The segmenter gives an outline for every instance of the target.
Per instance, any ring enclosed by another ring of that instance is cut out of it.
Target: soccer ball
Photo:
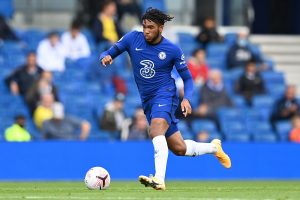
[[[88,188],[94,190],[98,189],[99,190],[103,190],[108,188],[110,184],[110,176],[107,170],[101,167],[94,167],[90,169],[87,171],[84,181],[87,187]]]

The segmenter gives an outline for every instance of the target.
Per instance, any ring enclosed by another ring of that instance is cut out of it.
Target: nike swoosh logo
[[[158,104],[158,107],[166,106],[168,104]]]
[[[144,49],[136,48],[135,49],[136,51],[140,51]]]

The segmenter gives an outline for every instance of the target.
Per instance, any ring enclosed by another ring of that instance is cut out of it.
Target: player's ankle
[[[163,177],[158,176],[154,176],[154,180],[157,181],[158,181],[159,184],[164,184],[164,182],[165,182]]]

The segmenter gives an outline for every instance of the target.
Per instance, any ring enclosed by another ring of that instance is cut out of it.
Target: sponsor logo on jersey
[[[149,60],[143,60],[139,63],[144,67],[140,69],[140,72],[141,76],[147,79],[154,77],[155,74],[154,65],[153,61]]]

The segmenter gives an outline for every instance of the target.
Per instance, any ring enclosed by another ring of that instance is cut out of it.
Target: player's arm
[[[130,32],[124,36],[116,43],[106,51],[103,52],[100,56],[100,60],[102,65],[106,66],[108,64],[112,64],[114,58],[121,54],[125,51],[129,49],[130,42],[131,37],[133,37],[134,32]]]
[[[190,72],[186,64],[183,52],[182,51],[179,47],[177,51],[176,50],[175,61],[175,66],[179,74],[183,81],[184,85],[184,97],[181,104],[181,108],[183,113],[185,117],[190,114],[192,113],[192,108],[190,104],[191,98],[192,100],[193,88],[193,80]]]
[[[193,80],[190,72],[187,67],[183,68],[178,70],[179,74],[181,77],[183,81],[184,85],[184,97],[181,104],[181,108],[183,113],[185,117],[190,114],[192,113],[192,108],[190,104],[191,98],[192,98],[193,88]]]

